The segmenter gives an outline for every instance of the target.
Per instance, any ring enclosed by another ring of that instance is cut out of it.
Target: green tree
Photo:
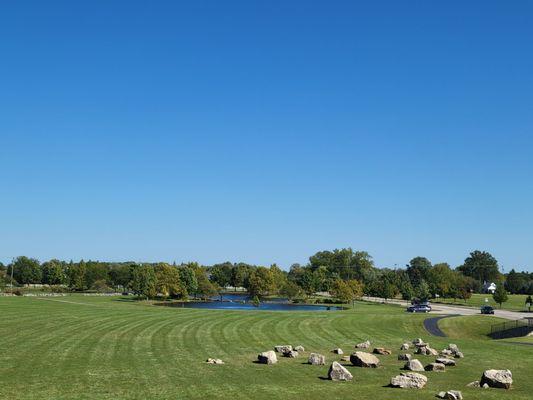
[[[130,283],[132,279],[132,268],[134,268],[134,265],[128,264],[121,264],[117,265],[110,266],[109,275],[109,279],[110,283],[115,289],[119,287],[125,290],[128,288]]]
[[[532,295],[528,295],[528,296],[525,301],[525,305],[528,307],[528,311],[531,312],[531,308],[533,305],[533,300],[531,296]]]
[[[407,273],[412,284],[415,288],[419,286],[421,282],[428,279],[429,272],[432,266],[431,262],[427,258],[423,257],[414,257],[410,262],[407,268]]]
[[[87,290],[88,288],[86,285],[85,275],[86,271],[86,263],[82,260],[78,263],[70,262],[67,268],[67,279],[68,285],[71,290],[80,291]]]
[[[231,282],[233,265],[229,262],[226,262],[222,264],[217,264],[211,267],[210,272],[210,280],[218,285],[223,288],[229,286]]]
[[[274,292],[279,293],[281,290],[285,285],[287,281],[287,274],[283,271],[275,264],[271,265],[270,270],[272,277],[272,286],[271,290]]]
[[[164,263],[157,263],[154,269],[156,280],[156,291],[164,297],[176,297],[183,298],[187,297],[187,291],[180,279],[180,274],[177,268]]]
[[[468,258],[466,258],[464,264],[457,269],[465,275],[469,276],[481,282],[490,282],[499,280],[499,269],[497,260],[488,252],[476,250],[472,252]]]
[[[149,265],[142,265],[138,266],[135,266],[132,271],[132,275],[131,288],[136,295],[140,297],[149,298],[154,298],[157,293],[157,280],[155,272],[153,267]]]
[[[194,293],[195,297],[209,298],[216,295],[218,292],[218,287],[209,280],[207,276],[206,270],[200,266],[194,268],[194,270],[197,282],[197,291]]]
[[[274,277],[272,272],[270,269],[263,267],[258,267],[254,269],[250,275],[249,281],[249,285],[248,290],[251,297],[256,296],[261,297],[266,295],[273,290],[274,282]]]
[[[416,294],[417,298],[421,301],[428,301],[431,295],[429,286],[425,280],[423,280],[417,288],[416,290]]]
[[[54,259],[42,263],[42,283],[50,285],[60,285],[66,283],[66,277],[64,265],[61,261]]]
[[[282,295],[286,296],[288,300],[293,300],[302,296],[303,292],[303,290],[295,283],[291,281],[286,281],[280,292]]]
[[[40,266],[39,261],[35,259],[26,257],[25,256],[21,256],[16,258],[10,266],[8,272],[10,275],[12,267],[13,271],[13,276],[16,281],[20,284],[37,284],[41,283],[42,276],[42,272]]]
[[[180,277],[180,279],[185,288],[186,288],[187,292],[193,294],[197,292],[198,288],[198,281],[195,273],[193,268],[188,265],[184,265],[180,267],[179,266],[178,270]],[[196,263],[196,267],[200,267]]]
[[[249,274],[249,269],[250,269],[247,265],[243,264],[237,264],[232,270],[230,283],[234,288],[236,291],[237,287],[244,287]]]
[[[504,287],[504,285],[500,284],[498,284],[494,293],[493,296],[494,301],[499,304],[501,309],[503,303],[505,303],[508,299],[508,295]]]

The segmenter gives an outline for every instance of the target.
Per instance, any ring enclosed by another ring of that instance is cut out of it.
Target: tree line
[[[16,285],[45,284],[58,290],[81,291],[130,291],[139,296],[150,298],[158,296],[175,298],[200,297],[210,297],[229,287],[244,288],[253,296],[282,295],[290,299],[304,298],[318,292],[328,292],[343,302],[351,301],[364,295],[375,296],[388,299],[400,296],[406,300],[417,299],[424,300],[434,297],[461,299],[467,300],[473,292],[481,292],[485,282],[495,282],[511,293],[533,294],[533,274],[525,272],[518,273],[513,270],[506,275],[500,273],[497,260],[488,252],[474,251],[465,260],[463,264],[455,268],[446,263],[433,263],[425,257],[415,257],[403,268],[377,268],[368,252],[346,248],[318,252],[310,257],[306,265],[294,264],[286,272],[274,264],[269,267],[229,262],[206,266],[193,262],[179,265],[163,263],[140,263],[126,262],[120,263],[93,261],[68,262],[54,259],[41,263],[36,259],[20,256],[6,266],[0,264],[0,285],[6,286],[13,279]]]

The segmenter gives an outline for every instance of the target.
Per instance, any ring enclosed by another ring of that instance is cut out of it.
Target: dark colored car
[[[406,311],[409,312],[415,313],[422,312],[427,313],[431,311],[431,307],[429,305],[425,304],[417,304],[415,305],[409,306]]]
[[[494,308],[490,306],[482,306],[481,309],[481,314],[494,314]]]

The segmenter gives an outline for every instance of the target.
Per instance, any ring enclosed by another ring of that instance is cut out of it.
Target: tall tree
[[[55,259],[42,263],[42,283],[50,285],[60,285],[66,283],[66,277],[64,264],[60,261]]]
[[[8,272],[11,273],[11,267],[13,270],[13,276],[16,281],[20,284],[37,284],[41,283],[42,273],[39,261],[33,258],[29,258],[24,256],[20,256],[13,261]]]
[[[187,297],[187,291],[180,279],[180,274],[177,268],[164,263],[158,263],[154,268],[156,280],[156,291],[164,297],[176,297],[183,298]]]
[[[248,291],[249,291],[250,296],[256,296],[260,297],[264,296],[268,294],[273,290],[274,284],[274,277],[271,270],[267,268],[263,267],[257,267],[250,275]]]
[[[423,257],[414,257],[410,262],[407,268],[407,273],[409,276],[411,283],[415,288],[419,286],[423,280],[425,282],[428,278],[429,272],[432,266],[431,262],[427,258]]]
[[[143,264],[139,266],[135,266],[132,271],[132,278],[131,287],[133,291],[137,296],[147,298],[152,298],[156,296],[157,292],[157,280],[155,272],[152,266]]]
[[[193,268],[188,265],[183,265],[177,269],[180,275],[180,279],[182,283],[186,289],[188,293],[192,294],[197,293],[198,287],[198,281],[195,273]],[[200,267],[197,263],[195,267]]]
[[[464,275],[469,276],[481,282],[490,282],[499,280],[499,269],[497,260],[488,252],[476,250],[472,252],[468,258],[466,258],[464,264],[458,268]]]

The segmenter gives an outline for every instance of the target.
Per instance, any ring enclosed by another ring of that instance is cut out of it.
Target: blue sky
[[[474,249],[490,250],[506,268],[533,269],[533,109],[533,3],[526,1],[404,1],[284,1],[85,1],[22,1],[3,4],[0,16],[0,260],[5,261],[22,254],[39,258],[217,262],[226,260],[290,266],[319,250],[349,246],[372,253],[378,266],[402,265],[416,255],[457,265]]]

